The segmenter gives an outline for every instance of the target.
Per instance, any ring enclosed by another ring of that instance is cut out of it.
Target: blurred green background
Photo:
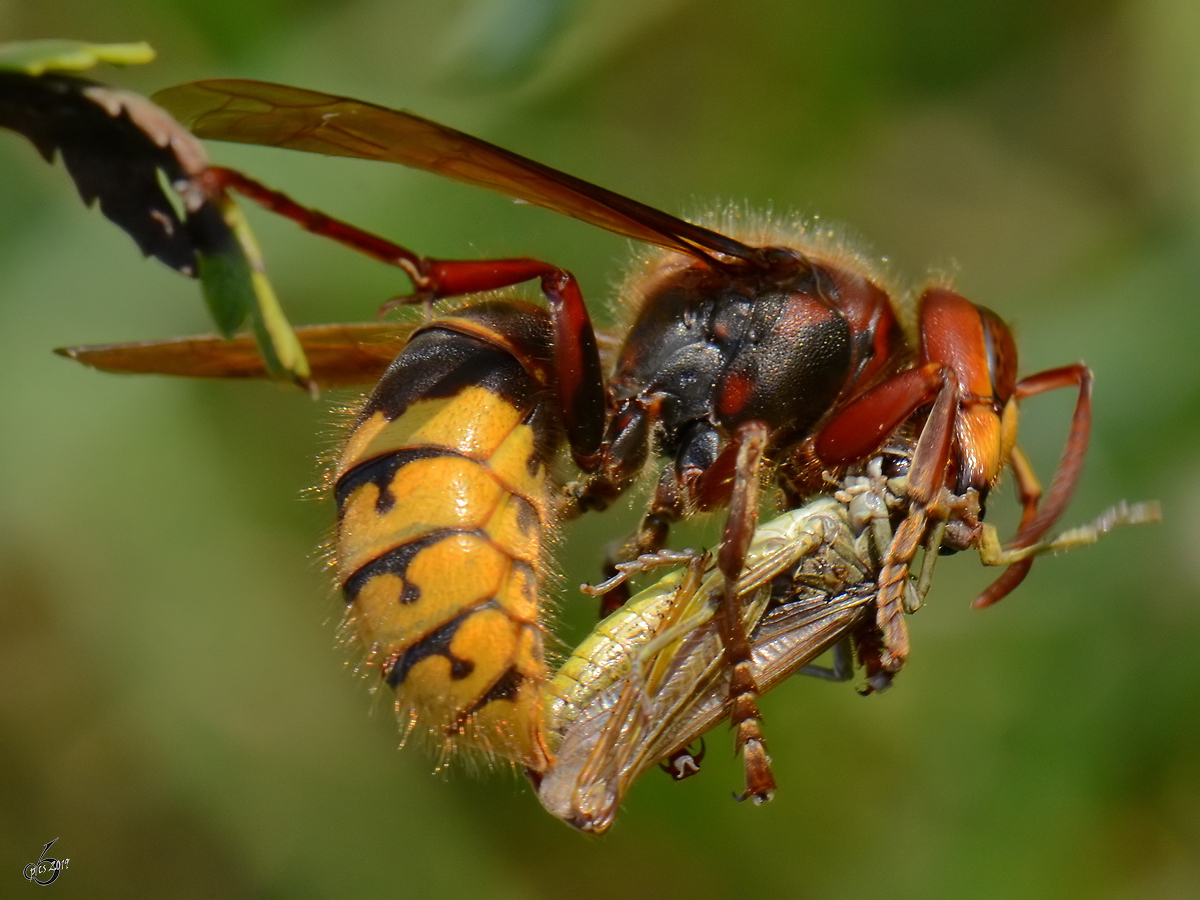
[[[984,613],[967,604],[992,575],[966,555],[943,561],[928,607],[912,619],[913,658],[891,692],[863,700],[850,687],[797,678],[765,699],[765,717],[781,788],[775,803],[756,809],[730,800],[741,779],[724,732],[713,734],[705,773],[680,785],[650,774],[632,792],[610,835],[583,838],[547,816],[515,775],[457,770],[438,777],[418,750],[399,751],[390,707],[351,676],[334,634],[339,612],[317,546],[331,529],[332,502],[310,491],[336,438],[336,397],[316,404],[287,388],[103,376],[50,354],[56,345],[165,337],[209,330],[195,285],[140,257],[128,237],[80,205],[63,169],[46,167],[22,138],[0,133],[0,706],[0,896],[42,895],[19,874],[53,836],[71,867],[48,891],[79,897],[729,897],[1200,897],[1200,364],[1200,8],[1190,0],[1018,0],[980,5],[940,0],[765,0],[733,4],[676,0],[469,0],[426,2],[283,0],[0,0],[0,40],[52,37],[152,41],[161,62],[97,77],[146,92],[190,78],[244,76],[284,81],[413,109],[671,211],[692,213],[725,200],[844,222],[917,285],[932,271],[955,271],[960,289],[1015,324],[1026,373],[1084,358],[1096,369],[1095,435],[1086,476],[1067,519],[1079,523],[1118,499],[1162,498],[1166,524],[1112,534],[1101,546],[1042,561],[1016,595]],[[397,167],[214,144],[212,155],[323,209],[437,256],[535,255],[572,268],[602,310],[630,252],[624,241],[573,221]],[[296,323],[363,319],[408,285],[395,273],[252,211],[277,289]],[[1065,393],[1028,403],[1021,438],[1048,479],[1073,402]],[[598,545],[624,529],[626,508],[570,528],[560,549],[568,585],[593,576]],[[557,603],[565,634],[586,628],[594,607],[570,591]]]

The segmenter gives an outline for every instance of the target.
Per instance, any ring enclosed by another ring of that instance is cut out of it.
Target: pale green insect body
[[[729,676],[715,619],[723,588],[723,575],[704,558],[699,557],[642,591],[602,623],[561,667],[549,686],[548,729],[557,760],[540,785],[539,798],[552,813],[587,831],[606,830],[626,789],[643,771],[703,734],[728,715]],[[738,587],[746,630],[753,636],[755,675],[764,692],[834,645],[872,607],[882,539],[890,539],[889,515],[896,496],[886,479],[878,476],[844,480],[845,489],[833,497],[822,497],[763,524],[756,530]]]
[[[724,588],[723,576],[708,556],[665,554],[628,565],[629,572],[670,564],[677,567],[607,618],[580,644],[547,686],[547,740],[556,760],[539,782],[538,797],[548,811],[583,831],[602,832],[608,828],[628,787],[647,769],[682,750],[730,715],[730,676],[716,617]],[[737,588],[745,629],[751,638],[754,675],[760,693],[765,693],[839,643],[869,646],[876,637],[874,615],[880,577],[896,526],[910,513],[905,477],[885,478],[881,458],[874,458],[861,474],[844,476],[837,491],[760,525],[754,534]],[[910,613],[921,607],[949,525],[970,527],[970,542],[986,565],[1002,566],[1037,555],[1091,544],[1116,526],[1159,521],[1158,504],[1118,504],[1087,525],[1021,549],[1003,549],[992,526],[980,523],[977,497],[945,497],[948,518],[929,531],[920,570],[904,580],[904,609]],[[878,690],[891,680],[868,671],[868,686]]]

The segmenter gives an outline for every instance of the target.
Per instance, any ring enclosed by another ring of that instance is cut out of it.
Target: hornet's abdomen
[[[397,696],[397,709],[410,727],[427,728],[446,751],[466,745],[540,771],[549,764],[542,738],[542,694],[546,676],[538,588],[545,574],[544,540],[552,515],[548,464],[560,437],[544,376],[551,329],[545,312],[510,301],[506,304],[484,304],[429,324],[417,332],[369,397],[338,464],[336,487],[339,515],[337,550],[338,578],[349,604],[348,622]]]

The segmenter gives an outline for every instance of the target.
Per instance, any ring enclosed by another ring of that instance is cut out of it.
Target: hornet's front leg
[[[761,714],[758,704],[758,687],[753,673],[751,640],[746,630],[737,586],[744,567],[746,555],[757,524],[760,489],[760,472],[769,437],[767,428],[762,422],[750,421],[738,427],[732,444],[721,456],[734,455],[735,461],[727,521],[716,562],[724,577],[724,586],[718,620],[725,655],[730,671],[730,723],[735,732],[735,752],[743,756],[747,789],[737,799],[752,798],[757,804],[772,799],[776,786],[761,726]],[[723,468],[720,459],[697,483],[697,493],[703,502],[704,494],[720,493],[722,486],[716,483]]]

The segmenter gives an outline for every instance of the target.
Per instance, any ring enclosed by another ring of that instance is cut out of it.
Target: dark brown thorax
[[[867,385],[908,355],[887,294],[860,273],[810,259],[791,249],[772,249],[770,268],[691,266],[668,273],[647,291],[622,346],[609,385],[610,415],[605,437],[601,470],[617,483],[629,483],[653,453],[673,458],[678,478],[712,468],[740,425],[754,420],[767,426],[770,453],[806,437],[837,405],[840,398]]]

